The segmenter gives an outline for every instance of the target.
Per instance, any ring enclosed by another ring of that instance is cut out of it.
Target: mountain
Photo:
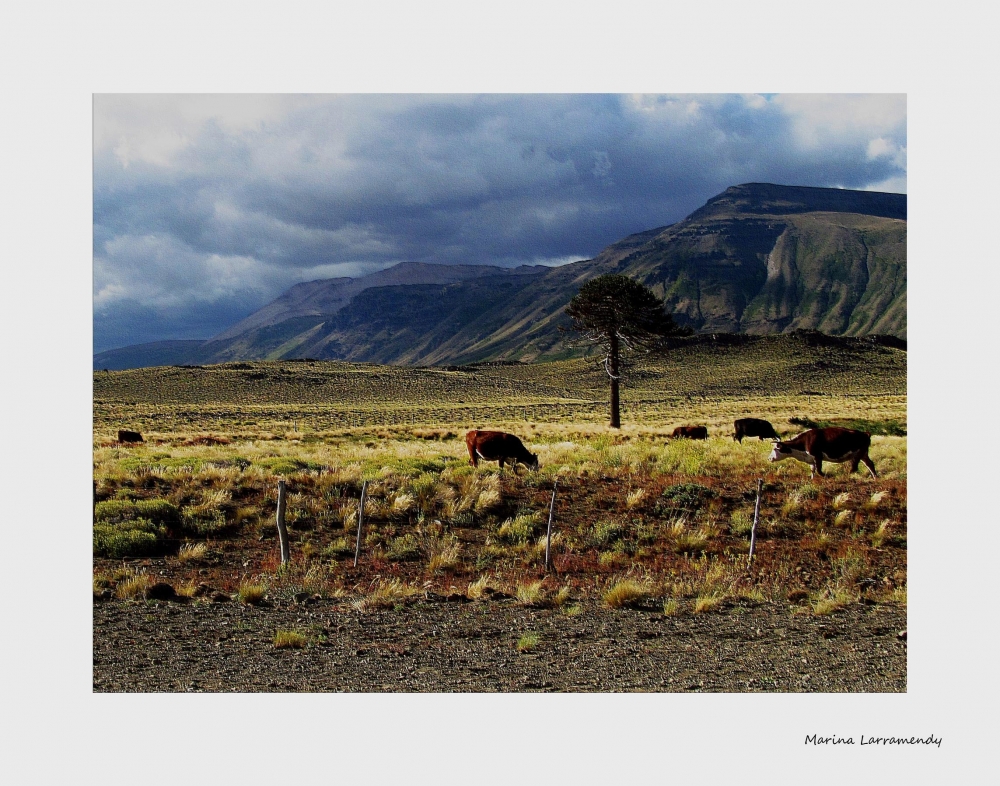
[[[308,357],[386,363],[426,364],[467,363],[498,359],[531,361],[562,358],[579,353],[559,328],[569,324],[562,310],[584,281],[610,271],[631,276],[654,289],[677,320],[701,333],[780,333],[803,329],[844,336],[887,335],[906,338],[906,195],[752,183],[731,187],[676,224],[640,232],[607,247],[595,257],[555,268],[428,265],[408,262],[358,279],[343,278],[300,284],[233,327],[197,347],[183,362],[208,363],[236,360]]]
[[[105,351],[94,355],[93,364],[95,370],[123,370],[151,366],[174,365],[182,364],[206,342],[202,340],[168,340],[141,344]]]

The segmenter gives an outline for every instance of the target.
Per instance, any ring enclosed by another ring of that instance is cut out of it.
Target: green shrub
[[[136,500],[119,499],[113,499],[100,502],[95,506],[94,516],[96,522],[123,522],[138,519],[144,519],[153,523],[170,527],[178,525],[180,521],[180,512],[176,506],[164,499]]]
[[[512,518],[506,519],[500,526],[497,534],[500,539],[513,545],[526,543],[534,535],[539,523],[539,515],[535,513],[521,513]]]
[[[594,526],[591,536],[591,540],[592,544],[599,547],[611,544],[624,538],[627,533],[627,529],[623,523],[612,521],[600,521]]]
[[[235,525],[227,521],[223,512],[212,510],[195,512],[189,509],[183,509],[181,516],[181,530],[187,534],[203,537],[216,536],[231,530]]]
[[[93,548],[94,556],[118,559],[145,557],[161,553],[165,545],[163,538],[165,530],[147,519],[133,519],[126,521],[113,523],[95,522],[93,529]]]
[[[386,556],[389,560],[396,561],[402,561],[416,559],[420,556],[421,551],[419,541],[413,533],[408,534],[392,539],[388,544],[386,551]]]
[[[349,543],[347,537],[341,537],[332,542],[322,550],[321,555],[322,557],[338,559],[347,556],[353,555],[355,551],[355,544]]]
[[[683,483],[670,486],[663,491],[656,507],[658,514],[670,510],[682,509],[691,511],[700,508],[709,500],[715,497],[716,493],[712,489],[696,483]]]

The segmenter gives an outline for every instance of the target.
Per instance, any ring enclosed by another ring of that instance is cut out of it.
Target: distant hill
[[[182,364],[205,343],[204,340],[170,340],[140,344],[105,351],[94,355],[93,366],[95,370],[121,370],[152,366],[158,366]]]
[[[558,328],[569,323],[562,310],[586,280],[608,272],[627,274],[654,289],[677,321],[703,333],[768,334],[810,329],[841,336],[887,335],[906,338],[906,195],[754,183],[728,188],[679,223],[634,234],[604,249],[598,256],[556,268],[422,265],[408,262],[358,279],[335,279],[297,285],[264,308],[191,352],[182,362],[197,363],[306,357],[367,362],[421,364],[469,363],[490,360],[553,360],[578,354]]]

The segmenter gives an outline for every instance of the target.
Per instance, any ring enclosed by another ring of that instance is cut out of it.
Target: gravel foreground
[[[93,688],[95,692],[623,692],[906,692],[906,608],[859,605],[819,618],[781,606],[732,607],[716,613],[664,616],[661,610],[610,610],[585,601],[574,615],[562,609],[530,609],[511,601],[467,602],[424,601],[401,608],[363,613],[333,601],[255,607],[232,603],[102,602],[93,604]],[[277,648],[273,642],[277,631],[295,631],[306,637],[304,649]],[[517,651],[524,636],[538,637],[529,651]]]

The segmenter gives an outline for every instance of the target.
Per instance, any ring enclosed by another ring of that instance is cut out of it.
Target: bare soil
[[[331,599],[308,598],[299,603],[277,600],[261,607],[230,603],[94,600],[94,692],[560,692],[692,691],[715,692],[906,692],[906,610],[898,606],[857,604],[827,616],[810,616],[781,604],[731,604],[716,612],[665,616],[661,609],[606,609],[594,601],[581,601],[576,614],[566,614],[566,608],[530,609],[513,600],[459,601],[431,593],[415,604],[365,613]],[[281,629],[303,633],[307,644],[301,649],[276,648],[273,636]],[[532,650],[520,653],[516,645],[527,633],[538,637]]]

